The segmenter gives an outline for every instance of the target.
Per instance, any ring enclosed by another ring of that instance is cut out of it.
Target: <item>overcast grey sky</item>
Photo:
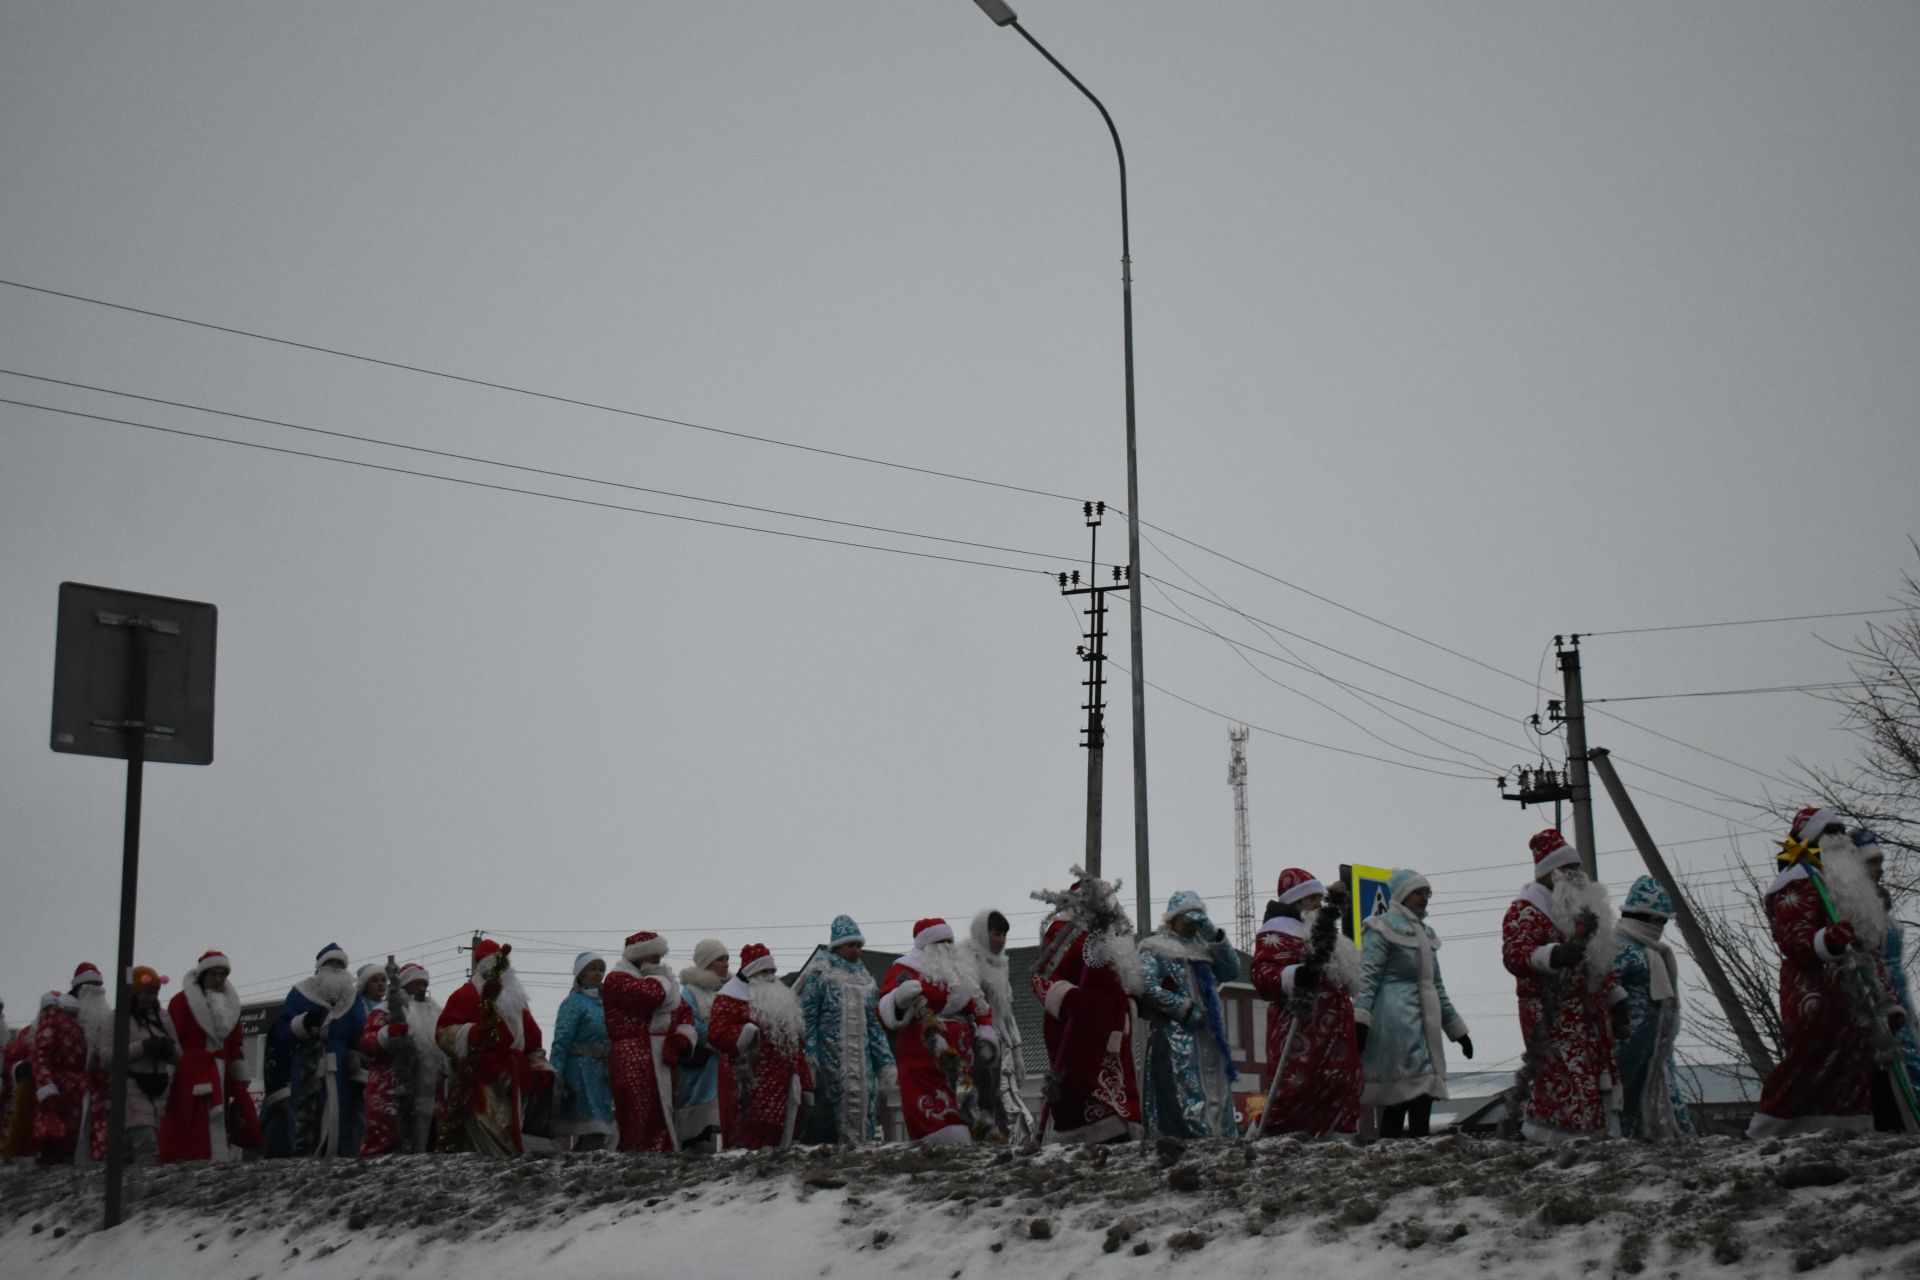
[[[1109,104],[1131,161],[1142,516],[1266,575],[1152,532],[1146,661],[1149,693],[1154,898],[1191,887],[1232,918],[1227,717],[1438,774],[1254,734],[1249,781],[1257,904],[1284,866],[1410,865],[1434,875],[1447,978],[1489,1064],[1520,1047],[1492,935],[1542,817],[1496,798],[1495,769],[1524,760],[1544,647],[1553,633],[1876,607],[1912,565],[1920,360],[1920,10],[1909,4],[1025,4],[1022,21]],[[841,910],[897,945],[914,917],[1000,906],[1032,930],[1031,888],[1062,883],[1084,840],[1076,621],[1043,573],[1085,553],[1078,503],[837,459],[395,371],[0,286],[0,347],[8,370],[635,485],[1012,548],[990,552],[517,473],[0,375],[4,398],[579,498],[1018,566],[1023,574],[544,500],[0,405],[1,991],[16,1022],[81,959],[112,964],[123,769],[46,749],[56,585],[67,578],[216,602],[221,612],[216,763],[149,772],[139,956],[177,978],[204,947],[224,948],[249,993],[284,988],[330,940],[361,957],[425,956],[444,992],[462,971],[452,946],[477,926],[512,941],[550,1010],[575,950],[645,927],[671,931],[678,964],[705,933],[801,956]],[[0,19],[0,277],[714,427],[1062,494],[1124,504],[1117,199],[1113,153],[1096,112],[1025,44],[961,0],[811,4],[4,5]],[[1769,855],[1744,806],[1794,761],[1845,758],[1830,707],[1786,695],[1648,702],[1619,710],[1690,747],[1596,720],[1641,799],[1682,867]],[[1592,697],[1830,681],[1857,620],[1593,639]],[[1125,674],[1115,671],[1106,832],[1109,866],[1132,880]],[[1377,711],[1327,681],[1182,625],[1181,610],[1239,640],[1455,722]],[[1275,582],[1281,578],[1481,660],[1494,674]],[[1292,635],[1272,635],[1175,587],[1217,596]],[[1601,862],[1617,894],[1638,868],[1618,853]],[[1627,844],[1603,811],[1601,848]]]

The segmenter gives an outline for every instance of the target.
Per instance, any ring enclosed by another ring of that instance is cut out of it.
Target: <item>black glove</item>
[[[305,1013],[302,1018],[303,1027],[310,1033],[318,1029],[325,1020],[326,1016],[326,1010],[322,1008],[314,1008]]]
[[[1474,1055],[1473,1046],[1470,1036],[1462,1036],[1458,1042],[1464,1057],[1468,1060],[1472,1059]]]
[[[1355,1037],[1357,1051],[1364,1054],[1369,1039],[1370,1029],[1369,1024],[1355,1023]]]
[[[709,1047],[702,1045],[690,1050],[681,1057],[679,1065],[691,1071],[703,1068],[713,1055]]]
[[[1623,1041],[1628,1038],[1630,1027],[1630,1013],[1627,1001],[1622,1000],[1611,1006],[1610,1013],[1613,1033],[1616,1040]]]
[[[1550,968],[1557,970],[1569,969],[1577,966],[1584,957],[1586,946],[1584,940],[1553,944],[1549,959]]]

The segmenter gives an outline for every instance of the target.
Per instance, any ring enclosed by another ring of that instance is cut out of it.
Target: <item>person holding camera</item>
[[[1143,1006],[1149,1017],[1144,1098],[1146,1123],[1153,1134],[1189,1139],[1231,1137],[1236,1133],[1231,1088],[1236,1077],[1219,995],[1220,984],[1238,979],[1240,961],[1225,932],[1209,919],[1207,903],[1195,892],[1184,890],[1172,895],[1161,924],[1140,946],[1146,979]]]

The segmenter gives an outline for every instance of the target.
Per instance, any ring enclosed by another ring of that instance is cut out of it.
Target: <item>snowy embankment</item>
[[[137,1175],[128,1223],[111,1232],[98,1231],[99,1173],[0,1172],[0,1276],[194,1276],[196,1280],[570,1277],[663,1276],[834,1277],[1142,1276],[1184,1272],[1248,1275],[1303,1268],[1352,1280],[1417,1273],[1427,1280],[1604,1275],[1687,1276],[1920,1275],[1920,1144],[1902,1137],[1833,1136],[1756,1144],[1717,1139],[1677,1148],[1611,1143],[1549,1149],[1451,1137],[1362,1148],[1278,1141],[938,1154],[910,1148],[697,1156],[544,1156],[497,1162],[457,1157],[173,1167]]]

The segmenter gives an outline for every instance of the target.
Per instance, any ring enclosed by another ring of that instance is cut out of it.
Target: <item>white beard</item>
[[[920,976],[927,981],[947,989],[951,995],[947,1007],[954,1007],[956,1000],[963,1004],[981,997],[982,991],[973,967],[951,942],[939,942],[920,948],[916,965]]]
[[[358,996],[354,976],[345,969],[321,968],[312,976],[295,985],[301,994],[325,1007],[333,1018],[344,1016]]]
[[[1588,878],[1576,868],[1560,869],[1554,876],[1549,916],[1564,937],[1571,940],[1581,909],[1591,909],[1598,924],[1589,938],[1584,963],[1589,991],[1597,991],[1611,968],[1616,951],[1615,926],[1618,918],[1605,886]]]
[[[114,1014],[112,1007],[107,1001],[103,987],[97,984],[88,984],[80,989],[77,1015],[85,1033],[88,1048],[89,1064],[93,1066],[103,1066],[112,1060]]]
[[[1821,872],[1839,917],[1853,926],[1862,943],[1875,952],[1883,951],[1890,926],[1889,917],[1875,884],[1865,867],[1858,849],[1846,835],[1827,835],[1821,841]]]
[[[429,1065],[433,1074],[438,1075],[443,1067],[443,1056],[436,1039],[438,1021],[441,1009],[438,1002],[428,996],[415,999],[409,996],[409,1007],[407,1012],[408,1038],[415,1048],[416,1062],[422,1065],[420,1073],[423,1077],[429,1074]]]
[[[770,972],[755,977],[748,982],[751,1020],[775,1045],[785,1051],[792,1051],[800,1046],[804,1030],[803,1014],[797,996]]]
[[[1086,945],[1084,957],[1090,966],[1112,968],[1126,993],[1137,996],[1143,993],[1146,985],[1143,962],[1140,957],[1136,940],[1131,932],[1112,931],[1092,935]]]
[[[229,978],[227,986],[217,992],[203,988],[199,981],[198,968],[188,971],[183,987],[191,1014],[207,1037],[208,1048],[216,1050],[222,1046],[241,1017],[241,1002]]]

